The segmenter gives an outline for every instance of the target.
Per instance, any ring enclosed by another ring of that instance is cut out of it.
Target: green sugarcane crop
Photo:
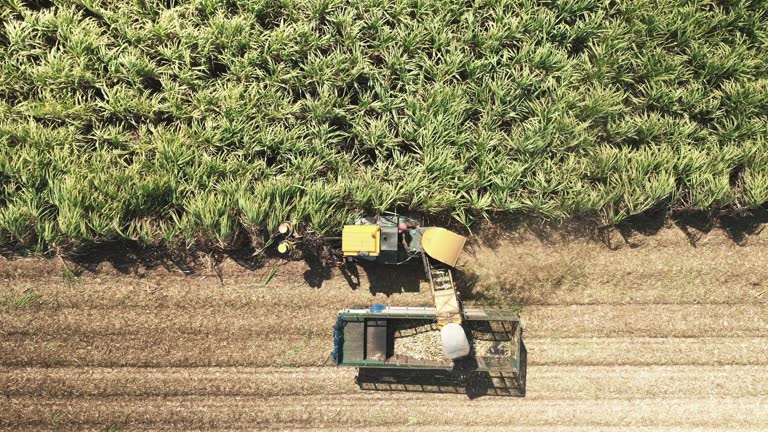
[[[491,213],[514,213],[537,219],[592,218],[609,225],[649,211],[713,210],[737,211],[765,206],[768,195],[768,5],[762,1],[565,0],[561,1],[459,0],[0,0],[0,246],[38,250],[126,238],[145,244],[208,245],[221,248],[264,244],[280,222],[289,218],[319,233],[333,233],[350,216],[395,209],[450,214],[465,225]]]

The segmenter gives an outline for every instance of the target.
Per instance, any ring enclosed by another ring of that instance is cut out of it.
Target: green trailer
[[[334,348],[331,357],[337,366],[362,368],[424,370],[443,371],[484,372],[519,377],[525,365],[521,365],[525,350],[522,338],[522,329],[518,315],[514,312],[467,309],[462,311],[465,332],[473,348],[467,358],[453,361],[446,358],[427,358],[407,352],[399,352],[396,339],[403,328],[427,328],[436,322],[436,309],[429,307],[394,307],[382,305],[375,305],[365,309],[345,309],[340,311],[334,329]],[[479,346],[484,346],[483,352],[477,352]],[[435,325],[434,330],[439,333]]]

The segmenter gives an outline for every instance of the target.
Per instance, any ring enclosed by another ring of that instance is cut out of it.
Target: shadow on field
[[[685,234],[690,244],[695,247],[702,236],[719,228],[736,244],[744,245],[752,235],[759,234],[768,222],[768,208],[762,207],[746,211],[723,210],[717,211],[674,211],[670,213],[663,208],[658,208],[642,214],[629,217],[616,226],[601,226],[596,219],[572,219],[565,221],[544,222],[522,215],[497,214],[471,228],[475,238],[492,249],[504,242],[512,241],[523,232],[531,232],[543,243],[557,244],[570,239],[586,239],[602,242],[612,249],[618,248],[614,234],[620,234],[620,241],[631,247],[637,246],[635,236],[651,236],[666,228],[675,227]],[[107,263],[120,273],[141,275],[142,271],[160,268],[190,274],[202,268],[217,270],[219,264],[229,259],[245,270],[254,270],[262,267],[265,258],[277,257],[277,253],[269,248],[261,255],[242,238],[238,244],[227,250],[203,245],[192,245],[187,248],[144,245],[134,240],[119,240],[84,243],[61,251],[49,251],[45,256],[55,256],[55,252],[74,265],[76,274],[84,271],[97,272],[101,264]],[[374,265],[361,266],[370,280],[384,282],[372,282],[371,291],[388,294],[418,290],[411,275],[399,281],[393,274],[406,274],[412,271],[398,267],[396,272],[386,266],[381,269]],[[337,264],[326,262],[319,253],[303,255],[309,269],[304,276],[309,286],[318,287],[332,276],[332,270]],[[0,256],[11,259],[29,254],[32,246],[25,244],[10,243],[0,246]],[[461,234],[468,235],[466,228],[447,217],[423,217],[433,225],[447,227]],[[360,287],[359,270],[350,269],[348,283],[352,288]],[[466,253],[472,254],[472,243],[468,243]]]
[[[312,288],[321,288],[323,283],[333,277],[333,268],[337,266],[337,261],[325,248],[321,247],[317,250],[310,247],[302,247],[303,258],[308,268],[303,274],[305,282]]]
[[[469,372],[476,364],[459,364],[451,371],[433,370],[403,369],[381,368],[360,368],[356,378],[356,382],[361,390],[395,392],[409,392],[455,394],[465,394],[470,400],[485,396],[522,397],[526,396],[527,351],[523,343],[520,355],[520,370],[519,374],[479,372],[475,371]],[[466,362],[474,362],[469,358]]]
[[[319,254],[309,250],[304,251],[303,259],[309,268],[304,273],[304,278],[308,285],[314,288],[320,288],[324,282],[331,279],[334,275],[334,269],[337,268],[349,287],[355,290],[367,283],[372,294],[382,293],[388,296],[398,293],[409,292],[420,292],[420,280],[424,279],[423,266],[417,261],[409,262],[398,265],[384,265],[375,263],[359,262],[349,262],[337,257],[332,256],[328,250],[324,249]],[[361,269],[366,276],[361,278]]]
[[[142,270],[150,270],[163,267],[167,270],[180,270],[184,273],[192,273],[194,269],[203,266],[203,257],[196,255],[178,251],[172,251],[164,248],[148,247],[142,247],[132,242],[116,241],[118,242],[103,243],[95,245],[85,245],[66,254],[67,260],[75,264],[78,270],[82,271],[97,272],[102,263],[108,263],[117,271],[127,274],[138,274]]]
[[[244,248],[229,250],[212,249],[208,250],[197,249],[183,250],[171,248],[152,246],[145,246],[133,241],[128,240],[86,244],[67,251],[61,256],[74,267],[69,269],[77,276],[85,272],[96,273],[103,269],[102,264],[108,264],[115,270],[124,274],[131,274],[141,277],[145,271],[149,271],[161,268],[170,271],[180,271],[185,274],[192,274],[201,269],[211,269],[221,278],[219,264],[229,259],[241,268],[248,270],[255,270],[262,267],[265,256],[254,255],[254,250],[250,248]]]
[[[759,234],[768,222],[768,209],[762,208],[741,213],[725,212],[718,214],[711,212],[698,211],[676,212],[671,218],[671,222],[685,234],[691,245],[695,247],[702,236],[710,232],[714,229],[722,229],[726,235],[738,245],[744,245],[750,236]]]
[[[564,221],[538,222],[533,219],[518,215],[494,215],[486,222],[472,228],[479,240],[493,249],[504,241],[514,241],[515,234],[524,231],[531,232],[542,242],[548,244],[556,244],[569,239],[587,239],[601,242],[613,250],[619,247],[613,239],[612,233],[618,233],[623,243],[631,247],[639,246],[633,239],[637,236],[652,236],[665,228],[676,227],[683,232],[694,247],[702,236],[716,229],[720,229],[738,245],[744,245],[750,236],[759,234],[768,222],[768,208],[764,207],[749,210],[737,211],[731,209],[712,211],[679,210],[670,212],[662,205],[644,213],[628,217],[615,226],[602,226],[597,219],[583,218],[576,218]]]
[[[760,208],[741,212],[727,211],[676,211],[668,215],[666,211],[661,210],[631,217],[619,224],[616,228],[621,234],[627,244],[632,245],[632,237],[636,234],[647,236],[653,235],[665,227],[675,226],[685,234],[691,246],[695,247],[703,235],[708,233],[715,229],[721,229],[732,240],[739,245],[744,245],[749,236],[759,234],[768,221],[768,209]]]
[[[764,210],[760,212],[736,217],[731,215],[721,216],[720,221],[721,225],[731,239],[740,245],[744,244],[749,236],[755,234],[759,234],[768,222],[768,210]]]

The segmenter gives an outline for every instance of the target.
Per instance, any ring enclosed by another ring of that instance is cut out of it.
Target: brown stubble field
[[[337,309],[380,302],[396,305],[429,305],[427,283],[414,284],[418,266],[399,276],[373,268],[360,269],[360,286],[354,290],[336,270],[321,283],[304,262],[272,262],[250,271],[230,261],[222,264],[218,273],[202,267],[189,276],[177,269],[136,269],[124,273],[105,263],[73,280],[66,278],[59,260],[19,259],[0,261],[0,428],[8,430],[197,430],[201,429],[328,430],[489,430],[554,431],[593,430],[767,430],[768,418],[768,234],[753,234],[739,245],[719,229],[703,235],[693,247],[678,228],[665,228],[650,236],[635,235],[630,245],[614,238],[615,251],[602,242],[554,231],[544,235],[509,233],[472,243],[460,264],[464,303],[476,306],[521,307],[528,357],[526,398],[407,392],[363,391],[355,383],[356,370],[335,368],[330,364],[331,330]],[[268,284],[263,284],[274,265],[277,271]]]

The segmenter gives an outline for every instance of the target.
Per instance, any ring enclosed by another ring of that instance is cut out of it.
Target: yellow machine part
[[[380,252],[380,243],[381,231],[379,225],[344,225],[342,232],[342,251],[344,256],[357,256],[361,255],[368,256],[378,256]]]
[[[294,243],[290,241],[284,240],[278,244],[278,251],[283,254],[289,253],[295,249],[295,245]]]
[[[436,319],[439,330],[448,324],[453,323],[461,325],[462,321],[461,306],[458,299],[455,284],[452,275],[451,268],[443,265],[433,266],[428,256],[424,253],[423,257],[425,268],[429,278],[430,285],[436,310]]]
[[[450,231],[444,228],[436,227],[429,227],[424,228],[421,241],[423,250],[432,258],[454,268],[466,241],[466,238]]]
[[[449,323],[462,324],[461,310],[457,300],[455,292],[434,292],[434,299],[436,310],[436,319],[439,329]]]

